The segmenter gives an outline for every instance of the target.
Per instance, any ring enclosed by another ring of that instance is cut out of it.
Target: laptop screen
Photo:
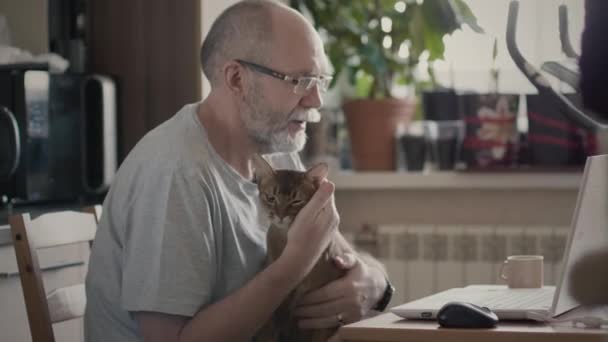
[[[587,279],[572,279],[573,267],[578,262],[586,255],[608,247],[608,155],[588,157],[579,190],[578,197],[571,224],[572,228],[563,261],[561,279],[558,285],[551,312],[553,316],[557,316],[580,305],[572,295],[572,289],[577,281],[592,283],[597,282],[598,274],[588,273],[584,275]],[[606,291],[598,286],[597,291]]]

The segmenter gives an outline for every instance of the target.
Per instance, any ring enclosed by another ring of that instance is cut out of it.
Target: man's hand
[[[379,300],[383,293],[386,286],[385,276],[381,269],[369,266],[352,253],[346,253],[334,259],[335,264],[340,268],[348,271],[345,276],[332,282],[321,288],[311,292],[302,297],[295,312],[299,320],[299,326],[303,329],[313,329],[333,327],[354,322],[368,315]]]
[[[298,214],[289,229],[286,247],[280,258],[284,258],[289,261],[302,277],[310,271],[325,249],[336,231],[339,224],[339,215],[335,206],[334,195],[335,185],[327,180],[323,180],[318,189],[311,199]]]

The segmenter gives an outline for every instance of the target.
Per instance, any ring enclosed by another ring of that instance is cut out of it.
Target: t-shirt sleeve
[[[127,231],[123,248],[123,275],[121,285],[121,303],[124,310],[131,311],[151,311],[177,315],[192,316],[210,301],[212,289],[216,279],[216,260],[214,236],[209,202],[207,198],[203,178],[195,171],[186,171],[171,167],[159,172],[144,171],[127,214]]]

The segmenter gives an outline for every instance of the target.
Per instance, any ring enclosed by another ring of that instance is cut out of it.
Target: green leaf
[[[457,20],[461,23],[467,24],[473,31],[481,34],[486,32],[478,25],[477,20],[475,16],[465,2],[461,0],[448,0],[453,6],[456,10]]]
[[[371,89],[374,79],[372,76],[364,72],[357,72],[354,74],[355,82],[355,92],[357,96],[362,98],[366,98],[370,96]]]
[[[452,32],[460,27],[460,23],[457,19],[456,14],[448,1],[442,0],[436,0],[432,1],[424,1],[421,6],[421,8],[425,21],[436,28],[436,32],[442,35],[448,33]]]
[[[443,59],[445,47],[443,41],[443,35],[439,32],[437,32],[436,28],[428,24],[424,26],[424,41],[426,49],[429,53],[429,61],[439,59]]]
[[[425,50],[424,29],[424,15],[420,8],[416,6],[410,9],[412,12],[412,17],[409,29],[411,33],[411,38],[410,55],[416,58]]]

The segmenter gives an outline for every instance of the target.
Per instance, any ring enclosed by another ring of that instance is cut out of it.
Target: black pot
[[[422,94],[422,102],[425,120],[438,121],[450,121],[459,119],[458,104],[458,99],[454,89],[437,89],[439,90],[425,91]]]
[[[407,171],[422,171],[426,160],[426,156],[427,144],[425,136],[414,136],[404,135],[399,138],[403,151],[405,155],[405,164]]]

